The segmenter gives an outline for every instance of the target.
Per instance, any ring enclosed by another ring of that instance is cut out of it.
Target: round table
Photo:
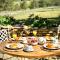
[[[34,50],[33,52],[24,52],[23,49],[15,50],[13,50],[13,51],[5,48],[5,46],[7,43],[11,43],[7,41],[4,42],[0,43],[0,51],[6,54],[7,54],[19,57],[30,58],[41,58],[53,56],[60,55],[60,49],[58,50],[53,50],[51,51],[43,49],[43,46],[39,45],[33,46]]]

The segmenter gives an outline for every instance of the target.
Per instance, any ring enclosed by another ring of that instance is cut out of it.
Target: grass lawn
[[[31,14],[34,14],[34,16],[38,15],[40,17],[49,18],[56,17],[60,15],[60,6],[58,7],[49,7],[39,8],[28,10],[30,9],[26,10],[14,11],[4,11],[0,12],[0,15],[7,15],[12,16],[17,19],[24,19],[28,18]]]
[[[50,18],[56,17],[60,15],[60,10],[56,9],[58,10],[54,10],[46,11],[48,10],[44,11],[35,11],[31,12],[33,11],[29,12],[24,12],[14,15],[13,16],[17,19],[25,19],[29,17],[31,15],[29,14],[34,14],[34,16],[38,15],[39,17]]]

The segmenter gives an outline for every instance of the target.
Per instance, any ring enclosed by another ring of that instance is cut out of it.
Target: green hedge
[[[17,20],[12,17],[6,16],[0,16],[0,25],[17,25],[15,24],[19,25],[23,25],[22,24],[33,27],[39,27],[37,28],[43,27],[47,27],[48,28],[53,27],[57,27],[60,23],[60,16],[59,16],[55,18],[43,18],[36,16],[32,18],[31,19],[31,15],[28,19],[24,20],[26,19],[21,20]]]

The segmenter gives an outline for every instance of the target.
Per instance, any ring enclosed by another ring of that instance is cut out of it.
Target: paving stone
[[[3,58],[3,53],[0,52],[0,58]]]
[[[18,57],[13,57],[8,59],[6,60],[18,60]]]
[[[13,56],[6,54],[4,54],[3,59],[6,59],[14,57]]]

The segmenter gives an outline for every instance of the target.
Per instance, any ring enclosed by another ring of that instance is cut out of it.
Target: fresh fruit
[[[10,45],[11,48],[17,48],[17,44],[16,43],[12,43],[14,44]]]
[[[33,40],[30,42],[34,43],[38,41],[37,40]]]
[[[54,48],[56,47],[52,44],[51,43],[47,43],[46,47],[50,48]]]

